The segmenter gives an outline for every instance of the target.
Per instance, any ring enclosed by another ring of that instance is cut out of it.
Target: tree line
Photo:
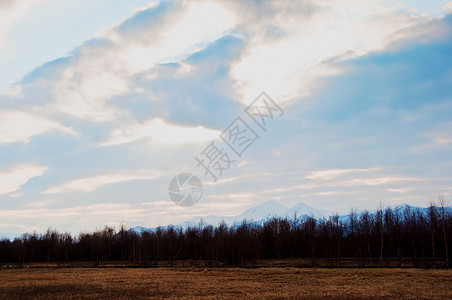
[[[121,227],[118,231],[110,227],[90,233],[82,233],[77,236],[50,230],[43,234],[25,234],[12,241],[8,239],[0,240],[0,263],[5,264],[15,263],[21,266],[35,262],[55,263],[60,266],[70,262],[91,262],[97,265],[103,262],[122,262],[137,266],[172,266],[178,261],[202,261],[211,266],[228,265],[237,266],[255,264],[257,260],[300,258],[312,265],[341,266],[351,261],[359,266],[379,265],[388,266],[390,261],[393,266],[403,266],[406,260],[414,267],[425,266],[450,267],[450,256],[452,229],[452,215],[450,209],[444,206],[444,198],[440,197],[440,205],[431,204],[429,208],[420,209],[407,206],[396,208],[379,208],[374,212],[352,210],[348,216],[341,217],[334,215],[326,219],[317,219],[312,217],[272,218],[261,224],[246,221],[230,227],[223,222],[217,226],[199,224],[185,229],[178,227],[161,227],[140,233]]]

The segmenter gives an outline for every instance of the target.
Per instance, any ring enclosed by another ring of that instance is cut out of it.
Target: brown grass
[[[322,269],[274,268],[242,269],[238,268],[204,269],[191,268],[179,269],[99,268],[30,268],[26,269],[0,269],[0,299],[162,299],[198,298],[215,299],[292,299],[317,298],[342,298],[433,299],[452,299],[452,270],[392,269]]]

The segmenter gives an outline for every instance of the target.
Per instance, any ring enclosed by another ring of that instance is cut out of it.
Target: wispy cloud
[[[111,184],[129,181],[138,180],[150,180],[159,177],[160,172],[152,170],[127,170],[123,171],[106,174],[99,175],[91,177],[75,179],[64,183],[54,187],[50,188],[42,193],[49,194],[54,194],[70,192],[90,192],[103,186]]]
[[[358,178],[350,180],[343,181],[333,184],[333,186],[374,186],[400,182],[414,182],[425,181],[425,178],[407,177],[400,176],[396,175],[395,175],[390,176],[375,177],[367,178]]]
[[[450,148],[452,145],[452,135],[446,130],[437,130],[425,133],[422,136],[426,138],[426,140],[419,144],[417,144],[409,148],[411,151],[419,153],[426,152],[437,151],[437,150]],[[452,124],[449,123],[444,125],[444,127],[448,127]]]
[[[147,121],[141,124],[137,123],[123,126],[113,131],[109,140],[101,145],[115,145],[134,142],[146,139],[156,143],[177,144],[183,144],[189,142],[200,142],[212,140],[218,138],[220,131],[206,128],[202,126],[191,127],[165,123],[162,119],[156,118]]]
[[[6,170],[0,172],[0,195],[8,194],[16,191],[20,189],[22,185],[28,182],[31,178],[36,177],[43,175],[47,168],[47,167],[35,165],[36,164],[21,164]]]
[[[0,218],[2,222],[0,225],[0,237],[5,236],[15,237],[25,232],[44,232],[49,226],[47,220],[51,219],[53,224],[59,224],[58,231],[69,231],[77,235],[81,230],[92,230],[93,224],[100,227],[106,224],[113,225],[117,225],[124,224],[126,227],[136,225],[153,227],[180,222],[180,219],[187,220],[196,215],[208,215],[223,209],[233,215],[240,213],[247,206],[242,202],[229,201],[226,203],[222,202],[212,203],[200,203],[195,207],[186,208],[175,206],[170,200],[141,203],[110,203],[106,202],[97,204],[71,206],[59,208],[40,208],[36,207],[17,209],[0,209]],[[75,218],[78,222],[72,222]]]
[[[28,142],[29,138],[53,130],[62,132],[70,135],[76,134],[72,129],[64,126],[57,122],[37,114],[14,110],[15,111],[0,111],[0,144],[4,143],[21,142]]]
[[[37,227],[18,223],[0,223],[0,238],[8,238],[13,239],[23,234],[24,233],[28,233],[39,232],[39,230]]]
[[[15,84],[11,86],[5,91],[1,92],[0,91],[0,96],[4,95],[13,98],[22,98],[23,96],[22,92],[22,88],[20,84]]]
[[[446,3],[442,6],[442,8],[445,12],[449,14],[452,13],[452,1],[450,1]]]
[[[2,0],[0,3],[0,18],[1,22],[0,31],[0,49],[4,47],[8,44],[8,34],[10,30],[16,21],[25,16],[29,10],[31,6],[37,3],[42,2],[42,0],[37,0],[33,1],[29,0]]]
[[[417,188],[410,187],[408,188],[388,188],[387,191],[393,193],[403,194],[407,194],[411,192]]]
[[[372,172],[378,170],[378,168],[369,168],[365,169],[334,169],[315,171],[309,172],[309,174],[305,177],[308,179],[330,179],[342,176],[343,175],[353,173]]]
[[[436,145],[443,146],[452,144],[452,134],[449,132],[439,132],[431,135]]]

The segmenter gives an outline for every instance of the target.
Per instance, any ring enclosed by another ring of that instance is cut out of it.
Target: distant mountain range
[[[216,226],[223,222],[230,226],[238,225],[245,220],[254,224],[261,225],[270,219],[277,217],[292,219],[303,219],[307,217],[313,217],[317,219],[327,218],[333,214],[333,212],[314,208],[302,202],[298,203],[289,209],[275,200],[272,200],[251,208],[236,216],[217,216],[213,215],[203,216],[197,216],[179,224],[170,224],[166,226],[160,226],[161,228],[171,226],[185,228],[198,226],[201,222],[204,225],[209,225]],[[394,207],[402,212],[406,209],[419,209],[420,212],[426,215],[428,214],[428,208],[413,206],[406,204]],[[140,226],[135,226],[129,230],[140,234],[144,231],[154,230],[157,228],[148,228]],[[349,220],[349,214],[345,215],[340,215],[338,220],[345,221]],[[452,213],[452,207],[448,206],[447,211],[448,213]],[[370,214],[374,214],[377,210],[368,210]]]
[[[261,224],[270,219],[276,217],[286,217],[291,219],[298,218],[304,218],[308,216],[316,218],[325,218],[331,215],[331,212],[324,210],[313,208],[301,201],[289,209],[275,200],[271,200],[251,208],[236,216],[218,216],[214,215],[202,216],[197,216],[179,224],[171,224],[167,226],[172,226],[185,228],[197,226],[201,223],[205,225],[211,225],[216,226],[223,222],[230,226],[242,223],[245,220],[257,224]],[[148,230],[152,230],[154,228],[148,228],[140,226],[136,226],[129,229],[138,233]]]
[[[262,223],[274,217],[286,217],[290,218],[306,216],[312,216],[316,218],[319,218],[330,215],[330,212],[313,208],[301,202],[290,208],[286,207],[275,200],[272,200],[251,208],[236,216],[218,216],[212,215],[201,217],[198,216],[188,220],[182,224],[185,227],[196,225],[202,220],[203,224],[210,225],[217,225],[223,221],[229,225],[240,223],[244,220],[252,222]]]

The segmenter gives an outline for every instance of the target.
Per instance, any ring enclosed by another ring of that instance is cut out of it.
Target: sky
[[[441,194],[450,202],[452,191],[452,1],[391,0],[241,1],[0,0],[0,237],[14,237],[26,232],[44,232],[49,228],[76,234],[109,226],[155,226],[180,223],[195,216],[219,215],[232,216],[271,199],[289,207],[301,201],[315,208],[345,214],[353,207],[359,210],[406,204],[426,206]],[[202,198],[194,205],[185,208],[172,202],[168,193],[169,182],[180,173],[195,174],[203,184]],[[214,153],[217,159],[210,169],[206,166]]]

